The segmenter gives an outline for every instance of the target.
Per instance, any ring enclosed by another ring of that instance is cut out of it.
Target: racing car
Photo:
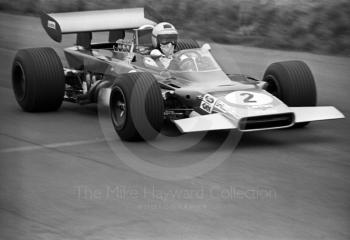
[[[64,67],[56,52],[51,48],[19,49],[13,63],[12,78],[13,88],[17,102],[24,111],[31,112],[54,111],[60,108],[63,101],[84,105],[101,101],[108,105],[112,123],[121,140],[130,141],[154,139],[161,131],[164,121],[168,120],[175,124],[181,133],[233,129],[244,132],[306,126],[311,121],[345,118],[343,114],[332,106],[316,107],[317,97],[314,77],[308,66],[303,61],[289,61],[273,63],[267,69],[262,79],[257,79],[248,75],[225,73],[213,57],[209,43],[201,46],[194,40],[178,39],[175,54],[168,68],[157,66],[150,55],[152,48],[152,28],[163,19],[154,10],[147,8],[138,8],[41,14],[41,22],[48,35],[57,42],[61,42],[63,34],[77,34],[76,44],[63,50],[69,67]],[[92,35],[97,32],[108,32],[108,39],[102,42],[92,42]]]

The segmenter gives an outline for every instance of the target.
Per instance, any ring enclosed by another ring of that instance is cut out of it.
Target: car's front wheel
[[[118,75],[118,78],[112,88],[110,100],[110,109],[112,122],[117,133],[122,140],[128,141],[151,140],[155,138],[159,133],[163,125],[164,107],[164,103],[159,84],[152,74],[141,72]]]
[[[316,106],[317,102],[317,94],[315,81],[311,71],[307,64],[301,61],[286,61],[284,62],[279,62],[271,64],[267,69],[264,75],[263,81],[267,82],[267,86],[266,90],[278,98],[282,101],[288,106],[293,107],[312,106]],[[298,127],[302,127],[308,124],[308,122],[304,123],[299,123],[294,126]]]

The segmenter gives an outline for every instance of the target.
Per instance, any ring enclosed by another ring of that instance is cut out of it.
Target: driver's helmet
[[[174,26],[171,24],[167,22],[163,22],[158,24],[153,28],[152,35],[152,43],[154,48],[159,48],[161,43],[165,43],[164,44],[171,42],[175,45],[177,44],[178,34],[178,33]]]

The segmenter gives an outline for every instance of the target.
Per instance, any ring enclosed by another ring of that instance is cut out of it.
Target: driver
[[[152,44],[155,49],[151,51],[150,55],[158,60],[162,66],[163,65],[167,69],[169,65],[173,58],[174,50],[176,46],[178,37],[178,33],[174,26],[172,24],[165,22],[163,22],[158,24],[154,27],[152,34]]]

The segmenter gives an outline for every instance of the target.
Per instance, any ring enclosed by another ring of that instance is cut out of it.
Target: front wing
[[[173,120],[178,129],[183,133],[218,130],[237,129],[241,131],[245,131],[240,123],[241,119],[232,119],[221,113],[213,113],[215,114],[202,115],[185,119],[177,120]],[[283,128],[289,127],[297,123],[316,121],[336,119],[340,119],[345,117],[341,112],[334,107],[330,106],[320,107],[289,107],[290,113],[295,116],[292,123],[285,126],[271,127],[267,127],[254,129],[248,131],[253,131]]]

